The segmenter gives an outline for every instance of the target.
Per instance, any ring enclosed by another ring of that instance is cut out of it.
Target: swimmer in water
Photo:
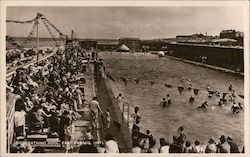
[[[208,108],[208,105],[206,100],[203,104],[202,102],[202,105],[197,108],[204,108],[204,109]]]
[[[232,91],[233,88],[231,84],[230,85],[228,89],[230,91]]]
[[[223,103],[223,99],[220,99],[218,103],[218,106],[223,106],[224,102]]]
[[[194,102],[194,96],[192,94],[189,99],[190,104],[191,103]]]
[[[167,105],[167,103],[165,98],[163,98],[160,104],[161,104],[164,109]]]
[[[220,97],[220,92],[219,91],[215,91],[215,95],[218,97]]]
[[[234,102],[234,104],[231,108],[232,112],[235,114],[236,114],[243,110],[243,105],[242,107],[241,103],[237,103],[239,104],[237,106]]]
[[[210,85],[207,85],[206,89],[207,88],[208,91],[211,87],[210,86]]]
[[[169,106],[172,102],[171,98],[169,94],[167,94],[167,102]]]

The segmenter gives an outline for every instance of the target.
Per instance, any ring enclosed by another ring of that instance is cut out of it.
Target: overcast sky
[[[230,6],[226,7],[172,7],[162,7],[7,7],[7,20],[29,20],[35,18],[37,11],[44,15],[57,27],[65,34],[69,35],[72,28],[80,38],[114,38],[116,39],[120,37],[138,37],[143,39],[162,38],[175,37],[176,35],[200,33],[211,35],[219,35],[219,32],[224,29],[235,29],[243,32],[243,8]],[[27,36],[33,24],[21,24],[7,23],[7,35],[14,36]],[[43,37],[48,37],[49,33],[45,29],[43,24],[41,21],[39,35]]]

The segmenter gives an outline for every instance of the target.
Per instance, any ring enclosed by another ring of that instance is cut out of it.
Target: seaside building
[[[140,43],[140,39],[138,38],[124,38],[122,36],[119,40],[119,44],[120,46],[124,44],[125,45],[131,50],[136,50],[136,51],[140,49],[141,47]]]

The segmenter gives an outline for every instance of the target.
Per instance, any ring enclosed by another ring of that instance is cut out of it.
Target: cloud
[[[188,34],[204,32],[206,31],[211,34],[216,35],[223,29],[232,29],[243,30],[243,9],[240,7],[228,7],[224,6],[216,7],[178,7],[174,6],[160,7],[137,7],[132,7],[7,7],[7,19],[29,20],[35,17],[37,12],[44,14],[47,18],[63,32],[66,34],[70,33],[72,28],[77,33],[78,37],[89,38],[89,37],[96,38],[118,38],[122,36],[126,36],[146,38],[163,38],[180,34]],[[14,36],[26,36],[30,30],[30,28],[23,25],[11,24],[7,23],[7,34]],[[48,32],[41,32],[40,36],[48,36]]]

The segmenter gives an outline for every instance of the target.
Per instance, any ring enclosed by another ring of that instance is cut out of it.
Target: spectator
[[[25,130],[26,115],[27,115],[25,111],[24,112],[23,108],[17,108],[19,109],[15,111],[14,116],[14,121],[15,127],[16,137],[20,136],[24,136],[26,135]]]
[[[179,142],[177,136],[173,136],[173,143],[171,144],[169,149],[169,153],[182,153],[183,152],[183,148],[182,143]]]
[[[139,107],[135,107],[134,114],[132,114],[133,122],[134,124],[138,118],[139,121],[141,118],[141,116],[139,112]]]
[[[109,107],[106,111],[106,124],[107,122],[106,127],[107,131],[109,132],[111,121],[112,117],[111,119],[110,112],[110,111]]]
[[[62,115],[59,123],[59,140],[61,141],[61,145],[62,147],[62,142],[65,141],[65,132],[64,128],[66,124],[66,123],[70,121],[69,112],[68,110],[65,110]]]
[[[86,144],[81,145],[79,149],[79,153],[98,153],[98,152],[97,148],[93,145],[93,141],[89,141],[89,142],[84,143]]]
[[[178,140],[177,138],[178,141],[183,143],[185,141],[186,137],[184,130],[184,127],[182,126],[180,127],[179,127],[177,131],[179,135]]]
[[[195,140],[195,143],[193,144],[195,144],[192,149],[193,149],[193,153],[202,153],[203,151],[202,152],[202,147],[200,146],[200,142],[197,140]]]
[[[132,146],[132,151],[131,149],[132,153],[141,153],[142,150],[141,149],[139,146],[139,143],[138,139],[136,139],[131,143],[133,143]]]
[[[221,135],[220,139],[219,137],[220,141],[220,142],[217,146],[218,149],[216,150],[220,153],[230,153],[230,146],[226,140],[224,135]]]
[[[115,141],[113,136],[111,134],[107,134],[105,137],[105,152],[108,153],[119,153],[119,150],[117,142]]]
[[[62,115],[60,111],[56,110],[58,111],[54,111],[55,109],[56,108],[52,108],[52,118],[51,116],[49,120],[50,126],[50,132],[55,135],[52,136],[58,136],[59,130],[60,119],[61,115]]]
[[[217,151],[217,146],[215,145],[215,141],[213,137],[211,137],[208,142],[208,145],[206,146],[205,153],[216,153]]]
[[[156,146],[156,139],[152,136],[151,135],[149,142],[149,146],[148,153],[159,153],[159,152]]]
[[[191,143],[188,141],[186,141],[184,151],[184,153],[193,153],[192,146],[191,148]]]
[[[94,141],[92,140],[94,139],[91,133],[91,129],[89,128],[87,128],[87,130],[84,136],[84,140],[90,141]]]
[[[31,131],[37,131],[41,130],[39,131],[43,132],[43,127],[44,123],[43,118],[39,115],[37,111],[38,111],[39,108],[36,106],[34,107],[33,108],[31,114],[29,118],[30,127]]]
[[[164,138],[160,138],[160,144],[159,153],[169,153],[169,150],[170,146],[169,145]]]
[[[133,141],[138,139],[139,138],[140,126],[140,122],[138,118],[134,124],[133,123],[132,132],[132,139]]]
[[[230,153],[240,153],[238,146],[236,143],[234,143],[231,137],[227,137],[227,142],[229,143],[230,147]]]
[[[90,108],[92,112],[94,115],[94,125],[96,128],[98,118],[99,116],[99,112],[102,113],[103,113],[99,105],[99,102],[97,101],[97,97],[93,97],[93,99],[90,104]]]

